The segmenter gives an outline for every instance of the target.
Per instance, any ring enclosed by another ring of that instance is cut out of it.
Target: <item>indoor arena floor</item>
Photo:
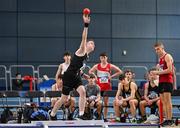
[[[74,120],[72,121],[35,121],[30,124],[0,124],[0,128],[160,128],[159,125],[155,124],[137,124],[125,123],[109,122],[105,122],[102,120]],[[167,128],[180,128],[180,126],[175,126],[173,127],[164,127]]]

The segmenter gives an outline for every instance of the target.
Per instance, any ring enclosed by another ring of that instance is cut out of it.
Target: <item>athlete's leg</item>
[[[146,116],[145,109],[148,104],[147,105],[147,101],[144,100],[139,102],[141,103],[138,105],[140,105],[140,109],[141,115],[142,117]]]
[[[115,110],[115,115],[116,117],[120,117],[119,102],[118,100],[114,100],[113,102],[114,112]]]
[[[104,97],[104,106],[108,106],[109,104],[109,98],[108,97]],[[104,117],[106,120],[108,112],[108,107],[105,107],[104,110]]]
[[[138,101],[135,99],[129,101],[130,109],[132,117],[134,117],[135,119],[136,115],[136,106],[138,105]]]
[[[167,116],[166,114],[167,120],[172,120],[172,107],[171,94],[170,92],[164,92],[164,99],[165,99],[164,103],[165,105],[163,106],[166,106],[165,110],[166,108],[166,112]]]
[[[64,104],[67,99],[68,101],[68,95],[66,95],[62,94],[60,99],[56,102],[52,110],[50,115],[53,117],[55,116],[58,110],[62,105],[63,104]]]
[[[82,116],[84,114],[86,99],[86,93],[85,89],[83,85],[81,85],[76,89],[79,94],[79,116]]]

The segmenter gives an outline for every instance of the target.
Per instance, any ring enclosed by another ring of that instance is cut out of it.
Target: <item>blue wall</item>
[[[89,37],[94,39],[96,43],[96,51],[91,56],[90,65],[99,61],[99,53],[106,51],[109,56],[109,60],[113,63],[119,66],[126,65],[143,65],[149,67],[153,66],[158,61],[153,49],[153,44],[158,40],[163,40],[167,50],[174,56],[176,68],[180,71],[180,48],[180,1],[178,0],[0,0],[0,64],[4,64],[8,66],[12,64],[31,64],[35,65],[46,64],[58,64],[63,61],[62,56],[63,52],[67,50],[74,52],[77,48],[81,40],[81,35],[83,27],[82,18],[82,10],[86,7],[90,8],[92,12],[91,19],[91,24],[89,28]],[[123,49],[127,51],[127,55],[123,57],[122,53]]]

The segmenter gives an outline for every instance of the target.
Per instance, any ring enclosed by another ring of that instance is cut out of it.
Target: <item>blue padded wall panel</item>
[[[138,14],[155,14],[156,12],[156,0],[112,0],[112,13],[123,13],[127,14],[125,13]]]
[[[180,17],[178,16],[158,16],[157,25],[158,38],[180,38]]]
[[[92,16],[94,12],[95,13],[111,13],[111,0],[65,0],[66,4],[66,12],[77,13],[82,13],[82,10],[87,7],[88,8],[91,10]]]
[[[156,56],[154,51],[153,46],[155,42],[155,39],[113,39],[112,48],[113,46],[112,50],[113,62],[120,62],[118,63],[125,62],[131,62],[135,63],[142,62],[152,62],[156,60]],[[126,50],[127,52],[126,56],[123,56],[122,54],[123,50]]]
[[[0,60],[1,62],[6,61],[11,61],[9,62],[17,61],[17,38],[0,38]]]
[[[103,37],[107,38],[111,36],[111,17],[112,16],[108,15],[95,14],[91,16],[91,22],[89,28],[88,37]],[[78,14],[70,14],[66,16],[66,36],[69,37],[81,37],[83,28],[84,27],[82,19],[82,15]]]
[[[109,58],[110,61],[111,59],[111,53],[112,55],[111,48],[111,40],[109,39],[94,39],[95,43],[95,51],[90,54],[90,62],[99,62],[99,54],[103,52],[106,52],[108,54]],[[67,50],[71,52],[72,53],[74,53],[79,47],[81,40],[81,38],[70,38],[66,40],[66,44]]]
[[[162,41],[165,47],[165,50],[170,53],[173,57],[175,62],[179,63],[180,61],[180,56],[179,58],[180,54],[180,39],[176,40],[177,39],[168,39],[170,40],[166,39],[163,39],[159,41]]]
[[[0,11],[16,11],[17,3],[16,5],[17,1],[15,0],[0,0]]]
[[[64,0],[19,0],[18,3],[18,8],[19,6],[18,10],[22,12],[28,12],[26,11],[35,12],[64,12]]]
[[[19,45],[18,58],[20,62],[26,61],[29,62],[33,61],[42,62],[49,62],[49,63],[53,61],[57,62],[58,61],[61,59],[62,59],[62,55],[64,52],[65,47],[64,40],[63,38],[20,38],[19,41]]]
[[[180,0],[157,0],[157,13],[160,14],[176,14],[174,15],[178,14],[179,16],[180,12]]]
[[[112,37],[117,38],[155,38],[156,36],[156,16],[148,15],[113,15],[112,20]]]
[[[64,35],[64,15],[62,14],[43,14],[37,13],[31,14],[22,13],[19,17],[19,35],[22,36],[34,36],[39,37],[37,36],[52,37],[63,37]]]
[[[17,21],[16,16],[16,14],[14,13],[0,13],[0,36],[16,36],[17,29],[16,28],[17,23],[16,19]]]

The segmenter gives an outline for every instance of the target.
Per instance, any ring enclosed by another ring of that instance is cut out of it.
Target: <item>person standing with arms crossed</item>
[[[165,118],[167,118],[161,124],[161,126],[170,126],[174,124],[173,120],[172,119],[172,107],[171,94],[173,90],[174,76],[173,78],[174,72],[174,62],[173,58],[170,54],[165,51],[163,43],[159,42],[156,42],[154,46],[155,51],[157,54],[159,58],[159,64],[157,65],[158,71],[152,71],[151,73],[155,75],[159,75],[159,88],[160,98],[162,102],[163,106],[163,110],[165,114]]]
[[[63,78],[63,84],[62,95],[60,99],[56,102],[50,114],[51,120],[52,120],[56,119],[54,118],[57,112],[57,111],[67,99],[69,95],[70,91],[71,91],[74,89],[76,89],[79,94],[79,118],[82,119],[83,119],[84,112],[86,100],[86,94],[84,86],[83,86],[80,74],[80,69],[83,65],[83,61],[87,59],[90,52],[94,51],[95,46],[94,41],[91,40],[87,41],[88,28],[89,22],[90,24],[90,19],[89,15],[85,15],[84,13],[83,17],[84,25],[84,29],[82,35],[82,40],[79,48],[75,53],[68,68],[64,73]]]

